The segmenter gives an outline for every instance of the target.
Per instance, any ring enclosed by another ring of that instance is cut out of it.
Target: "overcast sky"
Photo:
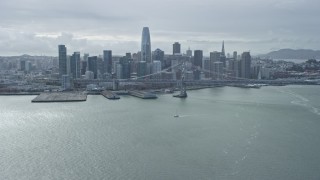
[[[204,51],[204,55],[208,56],[210,51],[220,51],[222,42],[224,39],[226,52],[231,54],[235,49],[240,53],[244,51],[250,51],[254,55],[284,48],[301,49],[299,48],[320,49],[320,0],[156,0],[38,0],[0,0],[0,55],[19,55],[23,54],[38,55],[57,55],[58,44],[66,44],[69,54],[75,51],[92,55],[102,54],[102,49],[111,49],[115,55],[122,55],[127,52],[136,52],[140,50],[142,28],[146,26],[150,28],[152,50],[159,48],[164,50],[166,54],[172,54],[172,44],[177,41],[181,43],[183,53],[189,46],[191,50],[200,49]]]

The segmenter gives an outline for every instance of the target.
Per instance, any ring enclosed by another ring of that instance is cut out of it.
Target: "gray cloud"
[[[164,0],[160,1],[150,0],[138,0],[134,1],[126,0],[111,1],[95,0],[67,0],[12,0],[8,1],[0,1],[0,49],[0,55],[14,55],[23,53],[57,55],[57,44],[66,44],[69,52],[75,51],[88,52],[92,54],[101,54],[103,49],[112,49],[117,54],[123,54],[127,52],[135,52],[139,50],[142,27],[149,26],[151,31],[152,49],[160,48],[171,54],[173,42],[180,41],[184,51],[190,46],[191,49],[203,49],[205,53],[214,50],[219,50],[222,40],[226,40],[226,48],[230,53],[234,50],[242,51],[249,50],[254,54],[262,53],[281,48],[305,48],[318,49],[320,24],[318,22],[320,15],[318,11],[320,4],[319,0],[242,0],[202,0],[198,1],[184,0]]]

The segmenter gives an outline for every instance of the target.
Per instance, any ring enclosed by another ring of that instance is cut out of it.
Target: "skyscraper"
[[[224,63],[223,64],[223,67],[226,67],[226,58],[224,44],[224,40],[222,43],[222,48],[220,58],[220,62]]]
[[[151,50],[150,34],[149,29],[148,27],[144,27],[142,33],[141,50],[141,61],[146,61],[148,63],[152,63]]]
[[[251,57],[250,52],[243,52],[241,56],[241,60],[240,65],[241,63],[240,68],[241,66],[240,71],[241,78],[250,78],[251,72],[250,73],[251,67]]]
[[[221,52],[213,51],[215,52],[210,52],[210,61],[213,62],[220,62]]]
[[[233,54],[233,59],[236,60],[237,60],[237,51],[234,51]]]
[[[158,48],[159,49],[156,49],[153,53],[153,60],[157,60],[161,62],[161,67],[162,65],[161,69],[162,69],[165,67],[164,58],[164,51],[162,51],[162,50]]]
[[[26,61],[25,60],[21,60],[20,63],[20,69],[21,71],[25,71],[26,69]]]
[[[140,77],[147,75],[146,74],[147,69],[147,65],[145,61],[139,61],[137,67],[137,76]]]
[[[59,75],[61,79],[62,75],[68,74],[67,73],[67,50],[65,46],[66,45],[60,45],[58,46],[59,56]]]
[[[152,74],[155,74],[155,75],[152,76],[153,79],[161,79],[161,72],[160,74],[161,70],[161,61],[157,60],[155,60],[154,62],[153,60],[152,69]],[[154,73],[159,73],[157,74]]]
[[[107,73],[111,74],[112,72],[112,51],[110,50],[104,50],[103,53],[104,71],[106,73]]]
[[[177,54],[181,54],[181,46],[179,42],[175,42],[173,45],[173,55]]]
[[[194,53],[194,65],[199,67],[202,68],[204,67],[202,67],[203,55],[203,51],[201,50],[195,50]]]
[[[222,48],[221,55],[224,56],[225,56],[225,51],[224,44],[224,40],[222,43]]]
[[[190,46],[186,52],[186,54],[188,57],[192,57],[192,50],[190,50]]]
[[[88,71],[90,71],[94,73],[94,79],[97,79],[97,73],[98,75],[97,70],[97,56],[91,56],[93,57],[88,57]]]
[[[211,64],[211,68],[212,76],[214,79],[220,79],[222,78],[223,70],[223,63],[221,62],[214,62]]]
[[[85,74],[87,67],[88,61],[81,61],[81,75],[85,75]]]
[[[131,66],[132,60],[128,58],[125,56],[121,58],[120,57],[119,63],[121,66],[121,75],[119,79],[129,79],[131,75]],[[118,67],[117,65],[117,69],[118,71]],[[118,75],[118,72],[117,73]]]
[[[70,68],[71,74],[73,79],[80,78],[80,52],[74,52],[72,56],[71,55],[70,64]]]

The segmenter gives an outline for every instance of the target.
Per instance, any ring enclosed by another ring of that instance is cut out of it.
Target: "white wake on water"
[[[307,108],[310,112],[316,114],[316,115],[320,115],[320,109],[316,107],[315,107],[309,103],[307,103],[311,101],[307,98],[303,96],[292,91],[287,91],[279,90],[280,92],[288,94],[294,97],[295,98],[296,98],[295,100],[291,101],[291,105],[292,104],[300,106]]]

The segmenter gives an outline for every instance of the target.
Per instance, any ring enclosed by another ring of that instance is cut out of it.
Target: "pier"
[[[32,100],[31,102],[37,103],[44,102],[73,102],[86,101],[87,97],[88,96],[84,93],[80,92],[55,92],[51,93],[42,93]]]
[[[105,90],[107,91],[102,91],[101,94],[102,95],[108,99],[113,100],[121,99],[120,98],[117,94],[110,91],[109,91]]]
[[[138,91],[129,91],[129,93],[130,95],[144,99],[155,99],[157,98],[156,94],[150,93],[152,92]]]

